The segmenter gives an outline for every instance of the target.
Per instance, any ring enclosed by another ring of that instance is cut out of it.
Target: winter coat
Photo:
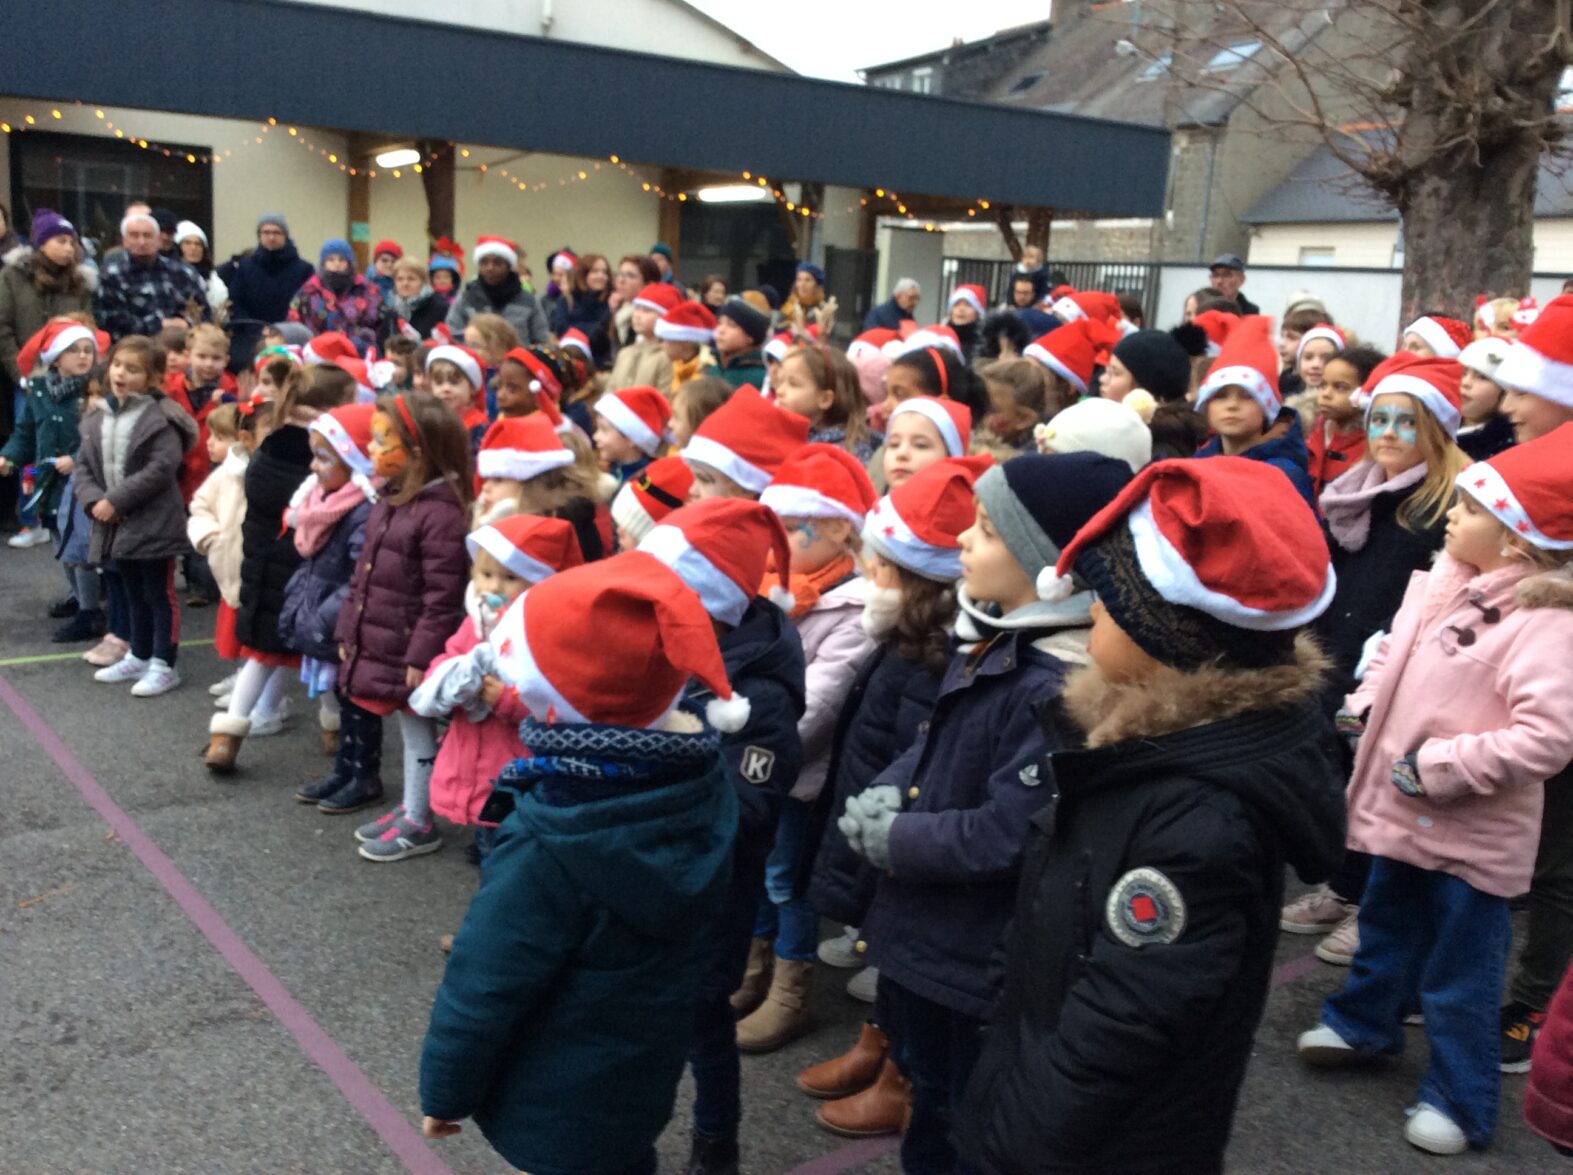
[[[22,410],[9,439],[0,450],[0,456],[18,468],[33,465],[42,488],[37,506],[40,517],[52,517],[58,509],[66,476],[58,473],[51,463],[59,456],[75,457],[80,443],[79,419],[86,377],[63,377],[51,369],[47,374],[29,378],[25,384]]]
[[[1340,859],[1342,822],[1336,749],[1330,725],[1314,703],[1319,658],[1311,641],[1300,642],[1296,663],[1267,670],[1163,671],[1150,682],[1110,688],[1092,668],[1073,675],[1060,707],[1045,707],[1045,730],[1087,746],[1054,751],[1041,768],[1057,795],[1033,817],[1005,958],[1003,995],[956,1120],[961,1154],[970,1169],[985,1173],[1106,1172],[1196,1175],[1219,1171],[1274,963],[1286,862],[1307,882],[1325,879]]]
[[[555,306],[550,318],[552,333],[560,337],[570,329],[579,329],[591,343],[594,367],[605,369],[610,357],[611,309],[606,295],[597,297],[586,294],[577,294],[571,306],[565,298]]]
[[[1264,439],[1238,455],[1248,459],[1262,461],[1284,472],[1302,498],[1315,512],[1316,502],[1312,482],[1308,470],[1308,453],[1298,417],[1292,410],[1286,409]],[[1195,455],[1198,459],[1223,455],[1221,438],[1215,436],[1197,451]]]
[[[89,562],[100,563],[110,559],[151,560],[175,557],[188,552],[185,507],[181,499],[178,480],[183,454],[196,441],[197,427],[189,415],[160,392],[133,396],[122,406],[114,397],[84,418],[74,491],[80,504],[90,512],[96,502],[107,499],[120,517],[110,524],[93,519]],[[115,430],[118,418],[135,413],[121,459],[122,473],[113,489],[109,484],[116,479],[109,465],[113,459],[106,451],[107,435]]]
[[[861,664],[872,653],[873,644],[862,628],[862,618],[869,582],[855,575],[823,593],[817,603],[795,621],[805,657],[805,710],[798,724],[802,750],[801,766],[789,798],[808,802],[818,797],[827,777],[835,726]]]
[[[395,506],[385,497],[374,505],[365,526],[363,556],[356,568],[336,626],[335,639],[346,648],[338,677],[344,692],[369,699],[402,703],[410,692],[405,672],[412,668],[425,672],[463,618],[463,595],[468,576],[465,509],[450,485],[435,480],[403,506]]]
[[[500,308],[494,307],[481,287],[482,283],[478,279],[466,285],[460,295],[454,299],[448,311],[446,325],[456,340],[461,338],[464,328],[475,314],[496,313],[506,319],[514,328],[523,346],[548,344],[551,340],[551,333],[546,315],[532,293],[522,289],[508,302]]]
[[[1319,495],[1324,487],[1363,460],[1366,452],[1366,436],[1364,428],[1359,426],[1349,431],[1333,431],[1329,437],[1330,422],[1319,416],[1314,420],[1307,437],[1308,465],[1307,469],[1315,492]]]
[[[422,340],[429,339],[433,328],[444,321],[449,309],[449,301],[433,290],[428,289],[424,294],[419,295],[405,320]],[[391,302],[385,298],[382,305],[377,332],[378,347],[384,347],[388,339],[400,333],[398,324],[400,316]]]
[[[1443,552],[1430,572],[1414,574],[1392,628],[1345,707],[1353,714],[1367,714],[1348,790],[1349,847],[1425,869],[1449,874],[1488,894],[1511,898],[1529,889],[1543,805],[1543,783],[1573,761],[1573,659],[1573,576],[1564,571],[1538,572],[1523,562],[1480,575]],[[1424,796],[1406,796],[1390,782],[1394,761],[1415,754]],[[1499,610],[1499,622],[1486,622],[1491,607]]]
[[[1456,439],[1457,444],[1473,462],[1485,461],[1512,446],[1516,440],[1514,428],[1510,419],[1502,415],[1497,415],[1483,425],[1461,428]]]
[[[288,311],[288,321],[302,323],[315,335],[335,330],[346,334],[361,352],[375,345],[382,304],[381,291],[359,274],[343,294],[336,293],[327,287],[321,274],[312,274],[297,291]]]
[[[511,771],[499,781],[497,803],[512,802],[455,942],[435,999],[419,1065],[422,1113],[449,1121],[471,1118],[511,1168],[617,1172],[646,1157],[670,1119],[691,1038],[701,977],[711,951],[706,937],[724,898],[737,804],[722,778],[712,734],[658,735],[603,726],[546,727],[528,722],[521,736],[539,758],[520,761],[520,769],[559,756],[615,763],[630,775],[613,785],[538,772],[522,783]],[[694,741],[679,761],[655,749],[673,737]]]
[[[338,620],[363,549],[364,533],[374,504],[364,499],[339,520],[323,546],[300,563],[286,584],[279,622],[280,635],[287,645],[317,660],[333,662],[338,661],[338,648],[334,636]]]
[[[122,250],[107,257],[100,268],[93,308],[94,320],[115,340],[133,334],[157,337],[165,318],[182,318],[202,321],[209,317],[206,284],[197,272],[182,261],[159,254],[143,263]]]
[[[176,371],[166,381],[165,392],[191,415],[199,426],[199,441],[187,452],[181,477],[183,498],[188,502],[206,479],[213,467],[207,452],[208,433],[207,418],[221,403],[234,403],[238,397],[238,386],[234,377],[227,372],[222,373],[218,384],[192,388],[184,371]]]
[[[766,370],[762,351],[756,348],[727,357],[718,354],[715,363],[704,370],[704,375],[723,379],[734,389],[751,386],[757,389],[762,387],[766,378]]]
[[[1525,1092],[1524,1119],[1535,1133],[1560,1148],[1573,1148],[1573,967],[1563,977],[1546,1013],[1546,1018],[1533,1044],[1532,1064]]]
[[[238,610],[240,604],[243,528],[246,515],[245,477],[249,460],[245,450],[236,444],[197,490],[190,503],[187,536],[193,548],[206,559],[225,603]]]
[[[653,340],[640,340],[618,349],[605,390],[609,392],[637,386],[653,386],[667,395],[671,395],[673,373],[671,360],[665,355],[660,341]]]
[[[283,608],[286,585],[302,560],[282,519],[294,493],[310,474],[311,455],[308,429],[292,423],[276,429],[267,436],[249,460],[245,475],[246,513],[242,528],[242,551],[241,578],[236,623],[236,639],[256,651],[277,654],[299,652],[280,634],[279,619]]]
[[[90,310],[96,272],[87,266],[76,267],[81,282],[70,282],[64,287],[46,289],[39,284],[31,247],[24,246],[7,253],[0,274],[0,365],[4,365],[2,383],[20,384],[30,373],[19,372],[16,363],[21,347],[53,317]]]
[[[222,264],[215,271],[228,287],[230,301],[229,326],[231,333],[231,370],[239,370],[250,364],[264,325],[285,321],[296,293],[315,272],[314,267],[300,256],[293,241],[289,240],[279,250],[268,250],[261,247]]]
[[[865,332],[876,329],[883,329],[899,331],[903,322],[914,321],[914,316],[896,303],[893,297],[873,307],[866,315],[861,329]]]

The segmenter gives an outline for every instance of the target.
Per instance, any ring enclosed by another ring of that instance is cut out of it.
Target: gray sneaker
[[[390,862],[437,851],[442,845],[441,837],[431,821],[421,826],[410,820],[401,809],[396,818],[388,824],[377,838],[360,844],[359,853],[363,858],[378,862]]]
[[[355,839],[362,844],[377,840],[394,821],[403,815],[404,809],[402,803],[373,820],[365,823],[357,828],[354,833]]]

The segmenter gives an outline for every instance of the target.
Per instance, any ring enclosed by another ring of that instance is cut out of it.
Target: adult
[[[12,225],[10,210],[7,204],[0,202],[0,259],[23,243]]]
[[[714,313],[728,299],[729,291],[726,279],[718,274],[709,274],[702,279],[698,287],[698,300]]]
[[[248,368],[264,326],[286,320],[294,294],[315,272],[314,267],[300,256],[291,238],[284,214],[268,212],[259,217],[256,227],[257,247],[249,253],[238,255],[217,268],[217,275],[228,287],[230,306],[228,324],[231,334],[230,370],[237,371]]]
[[[228,299],[227,285],[216,274],[211,258],[208,239],[204,230],[192,221],[182,221],[176,227],[174,239],[179,258],[196,271],[205,283],[209,307],[216,311],[221,310]]]
[[[661,282],[660,269],[649,256],[630,254],[622,257],[617,264],[610,301],[613,311],[612,331],[615,345],[619,347],[629,345],[638,340],[632,325],[635,299],[646,286]]]
[[[792,293],[782,308],[782,315],[788,323],[795,322],[800,312],[804,323],[814,323],[819,321],[820,311],[826,297],[824,286],[826,276],[823,269],[809,261],[802,261],[797,264]]]
[[[1242,315],[1257,315],[1261,312],[1258,306],[1243,296],[1240,291],[1245,279],[1245,263],[1239,256],[1232,254],[1223,254],[1213,260],[1209,268],[1210,285],[1225,298],[1232,300],[1238,304]]]
[[[591,253],[580,258],[551,320],[552,331],[559,337],[576,328],[590,340],[593,362],[599,370],[610,366],[611,345],[610,330],[612,310],[610,305],[611,279],[610,265],[603,255]]]
[[[16,359],[22,346],[52,318],[69,313],[89,311],[92,299],[87,269],[79,264],[80,241],[74,225],[52,210],[40,209],[34,214],[31,247],[20,246],[0,273],[0,363],[4,369],[4,387],[18,384],[27,373],[19,372]],[[9,407],[9,397],[4,397],[4,406]]]
[[[158,227],[159,233],[159,251],[163,256],[179,260],[180,256],[175,239],[175,234],[179,224],[179,219],[173,211],[164,207],[152,207],[151,214]]]
[[[666,243],[657,241],[651,248],[648,254],[649,258],[659,271],[659,280],[668,284],[680,285],[675,270],[674,255],[672,249]]]
[[[289,320],[303,325],[315,335],[327,332],[343,332],[361,352],[375,345],[382,308],[381,290],[357,271],[354,253],[348,242],[341,238],[329,238],[321,247],[318,271],[301,286],[290,305]]]
[[[413,332],[421,341],[430,338],[432,329],[444,320],[449,308],[449,302],[434,290],[427,280],[427,272],[420,262],[411,257],[401,257],[391,269],[392,293],[384,300],[381,320],[378,330],[379,346],[394,334]]]
[[[192,319],[205,320],[208,315],[206,286],[198,274],[183,262],[164,256],[160,251],[160,226],[151,213],[131,212],[121,222],[121,251],[108,258],[102,266],[94,301],[94,319],[115,340],[135,333],[154,337],[166,326],[187,326]]]
[[[474,315],[482,313],[498,314],[507,320],[525,345],[543,345],[551,342],[551,334],[547,318],[533,294],[525,290],[515,269],[519,258],[519,246],[501,237],[485,236],[479,238],[474,254],[478,275],[451,304],[445,324],[456,339],[461,337],[465,327]]]
[[[877,329],[900,330],[903,322],[914,321],[914,311],[921,298],[921,286],[914,278],[904,277],[896,282],[890,298],[871,309],[865,317],[863,324],[863,331]]]
[[[953,330],[961,347],[964,361],[970,365],[976,356],[981,342],[981,321],[985,305],[986,293],[982,287],[974,284],[964,284],[956,287],[949,299],[947,316],[945,324]]]

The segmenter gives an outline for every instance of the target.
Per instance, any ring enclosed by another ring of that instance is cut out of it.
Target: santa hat
[[[1292,655],[1294,631],[1319,616],[1330,605],[1337,583],[1318,521],[1286,477],[1267,464],[1238,456],[1203,459],[1173,459],[1151,464],[1076,534],[1057,562],[1060,575],[1076,571],[1089,582],[1116,624],[1150,655],[1167,665],[1193,670],[1223,657],[1245,667],[1263,667],[1286,663]]]
[[[1043,335],[1025,348],[1023,356],[1035,360],[1066,379],[1080,394],[1087,394],[1094,370],[1102,351],[1104,359],[1121,337],[1119,331],[1109,323],[1097,319],[1084,317],[1070,322]]]
[[[623,485],[611,502],[610,511],[615,524],[632,535],[636,542],[642,540],[659,521],[686,503],[693,483],[693,473],[678,455],[653,460],[637,477]]]
[[[470,532],[465,538],[466,548],[473,562],[478,551],[484,550],[508,571],[532,584],[538,583],[557,573],[583,564],[584,560],[573,525],[567,520],[530,514],[515,514]]]
[[[646,285],[636,295],[633,301],[633,305],[656,313],[663,316],[678,306],[683,300],[681,291],[670,283],[659,282]]]
[[[333,365],[340,359],[359,360],[361,357],[355,345],[343,332],[333,331],[315,336],[302,348],[301,356],[306,366]]]
[[[1259,404],[1269,425],[1275,420],[1282,406],[1278,385],[1280,358],[1271,336],[1271,320],[1264,316],[1254,315],[1241,318],[1231,331],[1198,391],[1194,407],[1200,412],[1213,395],[1230,386],[1240,386]]]
[[[684,459],[714,468],[753,495],[762,492],[770,483],[780,464],[807,441],[808,420],[769,403],[752,387],[746,384],[701,423],[680,454]]]
[[[757,593],[772,555],[779,585],[769,591],[768,598],[785,612],[795,605],[789,589],[790,545],[779,516],[759,503],[742,499],[712,498],[681,507],[655,526],[640,543],[639,550],[655,557],[675,572],[699,598],[706,611],[719,622],[736,625]]]
[[[592,723],[636,729],[656,728],[676,708],[691,677],[716,694],[705,707],[711,726],[725,734],[743,729],[750,715],[747,699],[732,692],[710,618],[676,575],[647,554],[631,552],[561,572],[531,587],[509,607],[491,635],[500,677],[517,691],[520,701],[545,722]],[[584,635],[590,631],[616,656],[585,657]],[[564,616],[575,616],[576,624],[563,624]]]
[[[882,328],[876,328],[862,333],[853,339],[846,351],[849,360],[856,363],[861,359],[874,357],[883,353],[883,348],[894,342],[899,341],[901,337],[898,331]]]
[[[477,455],[476,468],[479,477],[526,481],[550,471],[571,465],[575,459],[573,452],[566,447],[545,413],[533,413],[526,416],[499,418],[486,430]]]
[[[548,259],[548,272],[554,272],[560,268],[571,270],[578,266],[578,256],[570,249],[566,247],[554,252]]]
[[[25,380],[39,364],[51,365],[69,348],[79,342],[86,341],[93,343],[97,353],[102,354],[107,348],[107,335],[102,343],[98,332],[74,320],[57,318],[49,321],[27,341],[17,356],[17,368]]]
[[[669,441],[668,424],[671,417],[671,407],[667,397],[654,387],[638,386],[623,389],[601,396],[594,405],[594,411],[648,456],[655,457]]]
[[[558,376],[546,362],[532,350],[524,347],[515,347],[505,354],[504,361],[512,361],[525,369],[529,378],[528,389],[536,398],[537,407],[558,433],[571,432],[573,425],[562,417],[559,405],[562,393],[562,385]]]
[[[367,402],[341,406],[321,413],[309,424],[309,431],[324,438],[337,456],[351,471],[351,480],[371,502],[376,500],[377,493],[371,479],[375,470],[369,452],[372,435],[371,423],[377,407],[372,403]]]
[[[1505,359],[1512,344],[1509,339],[1495,335],[1487,335],[1473,341],[1460,353],[1459,361],[1465,368],[1473,371],[1488,380],[1495,382],[1498,369]]]
[[[1437,357],[1455,359],[1472,338],[1472,332],[1469,324],[1453,318],[1437,315],[1420,317],[1406,327],[1403,333],[1416,335],[1430,347]]]
[[[660,340],[704,344],[713,340],[716,324],[715,317],[707,307],[695,301],[683,301],[668,311],[662,319],[655,324],[654,333]]]
[[[1347,339],[1343,332],[1335,326],[1324,323],[1314,326],[1303,333],[1296,348],[1296,360],[1300,358],[1309,343],[1316,340],[1323,340],[1332,343],[1337,354],[1347,349]]]
[[[429,372],[433,362],[446,361],[457,367],[465,376],[473,388],[479,389],[485,385],[484,365],[479,356],[470,348],[462,344],[446,343],[432,348],[427,352],[424,363],[424,370]]]
[[[987,294],[981,285],[973,284],[963,284],[957,286],[950,296],[947,303],[947,310],[951,309],[959,302],[965,301],[972,306],[981,316],[985,311]]]
[[[1049,307],[1050,311],[1065,324],[1090,318],[1109,323],[1118,321],[1123,315],[1117,296],[1099,291],[1084,291],[1072,293],[1056,298]]]
[[[1573,295],[1563,294],[1547,303],[1536,318],[1514,341],[1496,374],[1494,381],[1505,387],[1545,398],[1563,406],[1573,408]]]
[[[954,330],[947,325],[936,324],[920,328],[904,336],[895,350],[896,356],[913,352],[927,347],[937,347],[950,351],[956,358],[965,360],[959,339]]]
[[[1467,467],[1456,477],[1456,485],[1497,518],[1505,527],[1541,550],[1573,550],[1573,491],[1567,475],[1567,456],[1573,443],[1573,423],[1564,423],[1546,435],[1510,448],[1486,460]]]
[[[818,518],[847,520],[860,530],[868,511],[875,505],[878,495],[864,465],[845,449],[831,444],[815,443],[803,446],[781,465],[771,483],[761,494],[760,503],[782,518]]]
[[[961,577],[959,534],[971,527],[975,519],[974,483],[994,462],[988,454],[943,459],[923,468],[876,503],[863,528],[862,539],[877,555],[928,579],[948,583]]]
[[[350,375],[356,385],[359,402],[368,404],[373,402],[381,392],[391,384],[395,371],[393,365],[385,361],[370,362],[358,358],[336,357],[324,365],[334,366]]]
[[[1241,316],[1219,310],[1208,310],[1195,315],[1191,321],[1192,325],[1202,330],[1206,337],[1205,355],[1216,357],[1220,352],[1223,345],[1241,320]]]
[[[1511,315],[1511,324],[1519,330],[1523,330],[1533,323],[1539,316],[1540,308],[1537,300],[1531,296],[1521,299],[1518,306]]]
[[[1401,394],[1411,396],[1430,412],[1451,438],[1456,436],[1462,421],[1462,400],[1459,392],[1464,368],[1457,360],[1422,356],[1402,350],[1379,364],[1366,381],[1361,397],[1368,421],[1376,397],[1387,394]]]
[[[499,236],[479,236],[473,255],[476,265],[486,257],[497,257],[503,259],[511,269],[517,265],[519,257],[519,246],[506,238]]]
[[[780,363],[797,343],[791,331],[782,331],[773,336],[767,341],[762,349],[766,358]]]
[[[964,456],[970,444],[972,414],[968,407],[956,401],[926,396],[918,396],[899,402],[889,415],[890,422],[903,413],[916,413],[929,420],[939,432],[949,457],[955,458]]]
[[[562,348],[576,350],[587,360],[592,358],[592,348],[588,338],[579,328],[570,328],[560,336],[559,343]]]

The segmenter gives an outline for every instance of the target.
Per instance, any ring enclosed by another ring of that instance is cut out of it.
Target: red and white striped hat
[[[1547,399],[1566,407],[1573,407],[1573,295],[1563,294],[1547,303],[1532,323],[1514,340],[1494,378],[1500,385]]]
[[[806,443],[809,425],[806,418],[777,407],[763,398],[754,387],[745,384],[700,425],[680,454],[686,460],[715,468],[746,491],[759,495],[770,483],[778,468],[792,453]]]
[[[1402,394],[1412,397],[1434,416],[1450,437],[1456,437],[1462,422],[1462,401],[1460,390],[1464,368],[1457,360],[1420,356],[1412,352],[1400,351],[1374,368],[1360,396],[1368,420],[1376,397],[1387,394]]]
[[[1254,315],[1241,318],[1231,331],[1198,391],[1195,403],[1196,411],[1203,411],[1206,403],[1213,395],[1230,386],[1240,386],[1259,404],[1269,425],[1275,420],[1282,406],[1278,385],[1280,358],[1271,336],[1272,321],[1264,316]]]
[[[1471,496],[1511,531],[1538,548],[1548,550],[1573,550],[1573,486],[1568,476],[1568,453],[1573,450],[1573,423],[1564,423],[1545,435],[1510,448],[1486,460],[1467,467],[1456,478],[1456,486]]]
[[[876,503],[863,528],[863,542],[880,556],[926,578],[947,583],[961,578],[959,535],[973,525],[975,516],[974,483],[994,462],[988,454],[943,459],[925,467]]]
[[[957,286],[949,297],[947,304],[947,310],[954,307],[959,301],[964,301],[970,304],[981,315],[985,313],[986,301],[986,293],[981,285],[973,284],[963,284]]]
[[[1314,326],[1302,334],[1296,349],[1296,360],[1302,355],[1306,346],[1311,342],[1317,340],[1327,341],[1333,344],[1336,354],[1347,349],[1347,339],[1343,332],[1334,325],[1323,323]]]
[[[425,370],[429,372],[433,362],[446,361],[452,364],[462,372],[473,388],[479,389],[485,384],[484,365],[478,355],[470,348],[462,344],[446,343],[432,348],[427,352],[424,365]]]
[[[587,336],[577,328],[570,328],[560,336],[559,343],[562,348],[577,350],[587,359],[592,358],[592,346]]]
[[[360,360],[361,356],[354,344],[343,332],[333,331],[314,336],[302,349],[301,354],[304,365],[334,365],[339,359]]]
[[[489,427],[483,437],[477,457],[476,469],[479,477],[526,481],[552,470],[568,466],[575,460],[573,452],[566,447],[545,413],[532,413],[526,416],[500,418]]]
[[[1404,335],[1415,334],[1434,352],[1437,357],[1455,359],[1472,338],[1472,331],[1468,323],[1453,318],[1437,315],[1419,317],[1404,329]]]
[[[611,502],[610,511],[614,524],[630,533],[636,542],[642,540],[657,523],[686,502],[693,483],[693,473],[679,456],[669,456],[652,461],[638,476],[623,485]]]
[[[781,518],[823,518],[848,520],[860,529],[868,512],[876,502],[878,495],[864,465],[846,450],[836,445],[817,443],[803,446],[781,465],[771,483],[760,496],[760,504],[774,511]]]
[[[573,525],[567,520],[530,514],[514,514],[471,532],[465,537],[466,548],[473,562],[478,551],[484,550],[509,571],[532,584],[538,583],[557,573],[585,563]]]
[[[698,597],[709,614],[723,623],[736,625],[758,592],[772,554],[779,584],[770,590],[767,598],[787,612],[794,606],[789,584],[791,554],[787,536],[778,515],[758,502],[733,498],[712,498],[681,507],[655,526],[640,543],[638,551],[651,555],[673,570]]]
[[[949,457],[964,457],[970,444],[972,417],[970,409],[956,401],[926,396],[917,396],[902,401],[891,411],[889,419],[892,424],[896,417],[905,413],[915,413],[929,420],[939,432]]]
[[[662,319],[655,324],[654,331],[657,338],[667,341],[697,343],[702,344],[710,342],[714,336],[717,321],[712,312],[702,304],[694,301],[683,301],[668,311]]]
[[[1081,291],[1062,296],[1053,301],[1048,309],[1065,324],[1090,318],[1105,322],[1116,322],[1123,316],[1117,295],[1098,291]]]
[[[663,316],[678,306],[684,299],[678,287],[666,282],[649,283],[640,290],[633,300],[633,305],[656,313]]]
[[[309,424],[309,431],[322,437],[351,472],[351,480],[371,502],[376,500],[377,493],[372,481],[374,466],[368,451],[372,436],[371,422],[376,410],[375,403],[365,402],[336,407],[320,414]]]
[[[1106,360],[1109,352],[1121,337],[1119,330],[1110,323],[1096,318],[1084,317],[1067,323],[1041,336],[1023,350],[1023,356],[1035,360],[1064,378],[1081,394],[1088,393],[1094,369],[1098,365],[1100,355]]]
[[[500,257],[512,268],[517,265],[519,257],[519,247],[515,242],[500,236],[479,236],[473,255],[476,265],[485,257]]]
[[[667,425],[671,417],[671,406],[665,395],[652,386],[634,386],[600,396],[594,406],[594,411],[648,456],[655,457],[670,440]]]

